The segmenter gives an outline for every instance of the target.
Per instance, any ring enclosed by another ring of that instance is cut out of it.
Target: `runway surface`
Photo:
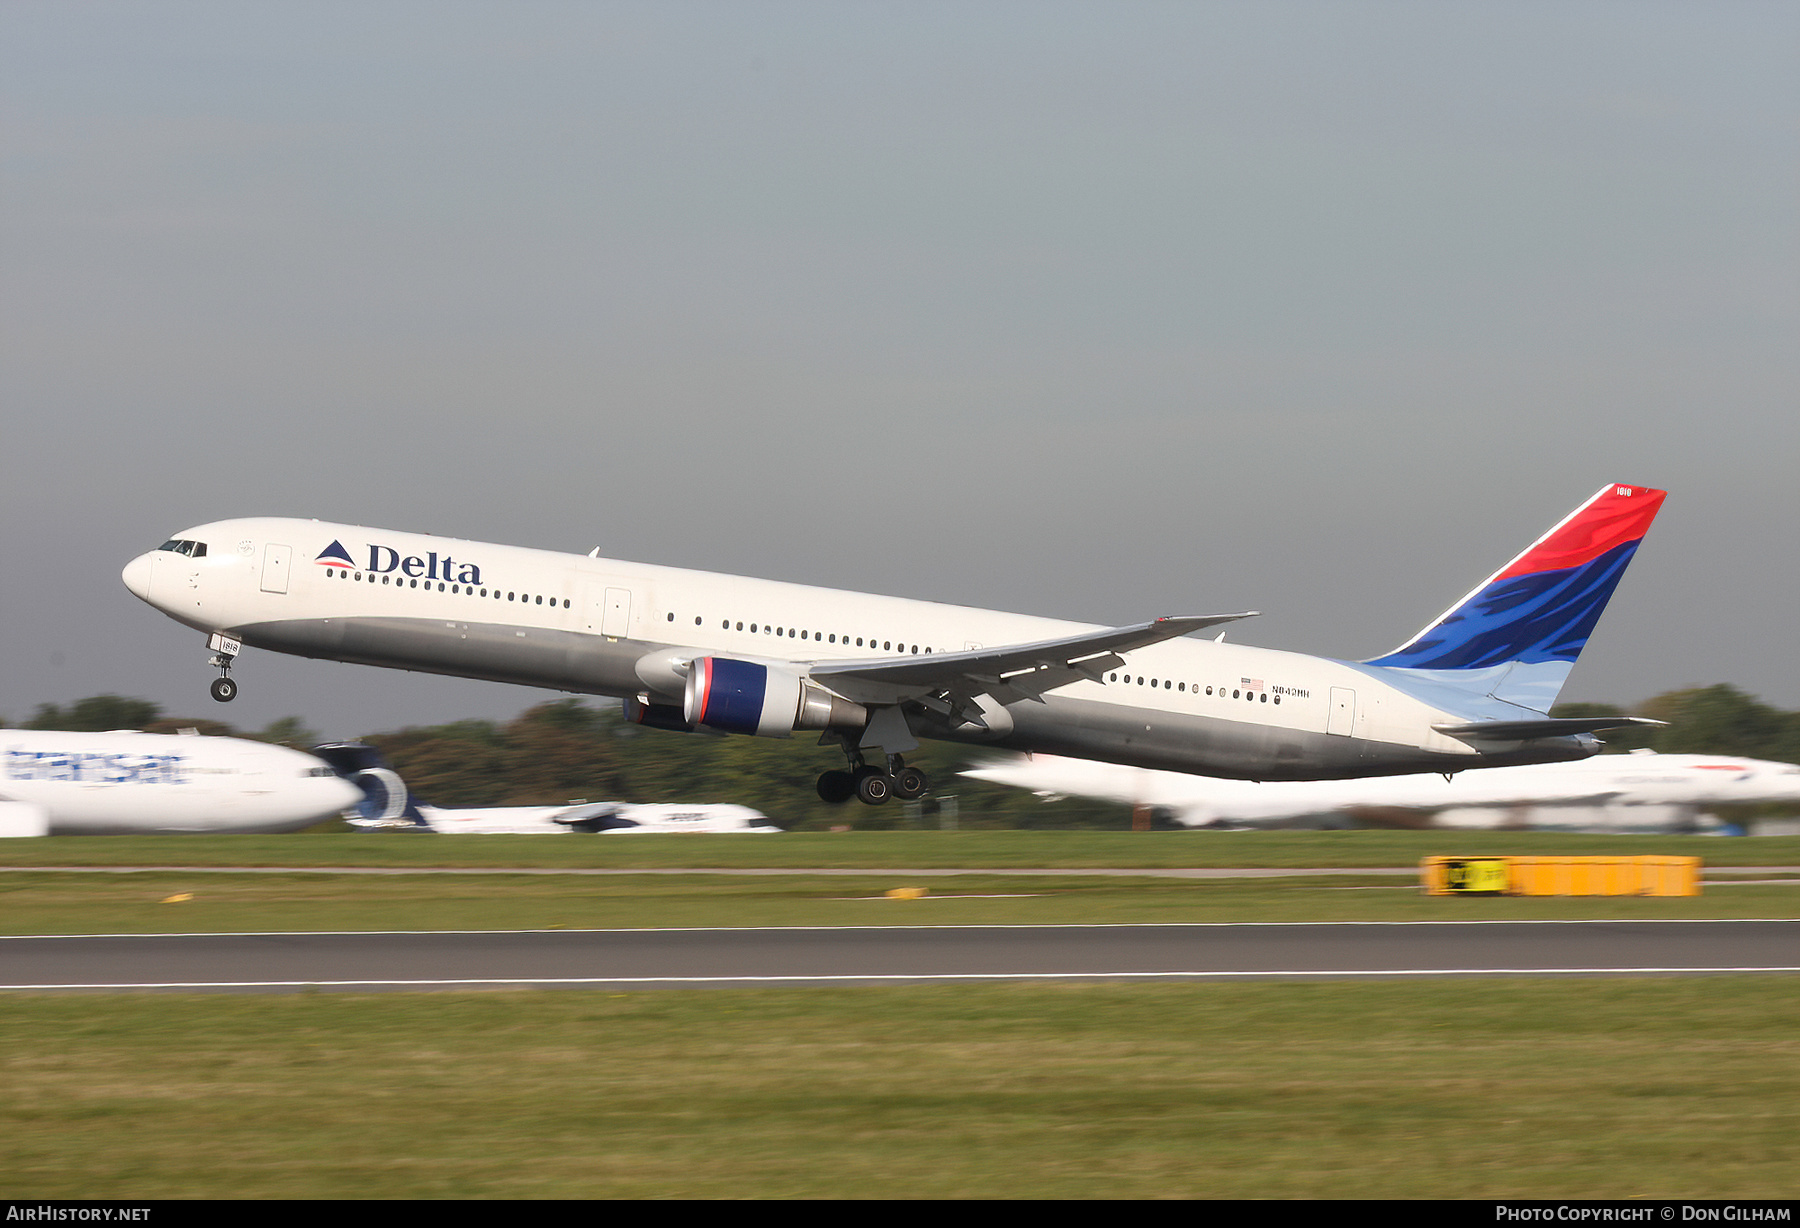
[[[309,988],[387,990],[525,986],[627,989],[1031,979],[1132,980],[1469,975],[1800,973],[1800,920],[1651,922],[1494,922],[799,928],[652,930],[44,936],[0,938],[0,990],[125,990],[277,992]]]

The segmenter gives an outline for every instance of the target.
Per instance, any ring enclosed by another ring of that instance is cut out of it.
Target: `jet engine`
[[[859,730],[868,722],[868,710],[792,673],[763,664],[729,658],[701,657],[693,662],[686,681],[682,714],[686,722],[727,732],[770,737],[786,737],[797,730],[838,728]]]

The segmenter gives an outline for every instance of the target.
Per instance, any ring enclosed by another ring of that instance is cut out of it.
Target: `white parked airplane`
[[[306,520],[265,518],[220,521],[190,529],[124,567],[125,586],[156,609],[210,636],[219,701],[237,693],[229,671],[244,644],[304,656],[621,697],[633,718],[652,726],[784,737],[811,730],[842,745],[850,770],[823,773],[818,792],[829,801],[920,796],[929,782],[903,759],[922,736],[1244,779],[1327,779],[1580,759],[1598,749],[1591,733],[1632,719],[1550,719],[1547,711],[1666,495],[1657,489],[1610,484],[1397,650],[1365,662],[1346,662],[1188,637],[1249,614],[1165,618],[1114,628],[769,581]]]
[[[1429,825],[1439,827],[1525,826],[1543,829],[1637,831],[1694,829],[1704,806],[1800,800],[1800,765],[1716,755],[1677,755],[1641,751],[1554,764],[1504,767],[1447,777],[1431,774],[1333,781],[1263,782],[1235,781],[1038,755],[963,772],[970,777],[1027,789],[1046,797],[1082,796],[1146,807],[1186,826],[1280,826],[1321,816],[1342,816],[1383,825]]]
[[[318,758],[284,747],[233,738],[134,732],[89,733],[0,729],[0,830],[9,835],[291,832],[336,816],[359,800],[361,793]]]
[[[418,810],[433,831],[442,834],[538,834],[580,832],[607,834],[773,834],[782,830],[753,808],[730,804],[689,805],[662,803],[644,804],[606,802],[554,807],[444,808],[421,805]]]
[[[732,804],[577,802],[562,806],[442,808],[416,801],[402,778],[388,766],[376,748],[360,743],[332,743],[315,748],[315,752],[362,792],[357,816],[348,820],[351,826],[367,831],[410,831],[455,834],[653,833],[764,834],[782,831],[754,808]]]

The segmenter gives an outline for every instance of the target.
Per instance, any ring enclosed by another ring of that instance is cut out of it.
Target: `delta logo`
[[[456,560],[450,555],[431,552],[424,556],[402,555],[392,547],[369,543],[367,563],[361,570],[373,574],[401,573],[406,576],[478,586],[482,584],[480,568],[475,564]],[[355,570],[358,566],[340,541],[334,540],[314,559],[317,565]]]

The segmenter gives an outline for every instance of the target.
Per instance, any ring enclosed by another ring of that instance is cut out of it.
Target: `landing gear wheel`
[[[915,767],[903,767],[893,775],[893,795],[906,802],[921,797],[929,790],[930,784],[927,775]]]
[[[863,803],[871,805],[881,805],[888,801],[893,791],[893,779],[877,769],[870,768],[858,773],[856,780],[856,794]]]
[[[857,785],[855,779],[849,771],[827,771],[818,777],[817,788],[818,796],[824,801],[830,804],[841,804],[846,802],[857,793]]]
[[[214,680],[210,686],[210,694],[214,700],[223,703],[232,701],[238,693],[238,686],[230,677],[221,677]]]

